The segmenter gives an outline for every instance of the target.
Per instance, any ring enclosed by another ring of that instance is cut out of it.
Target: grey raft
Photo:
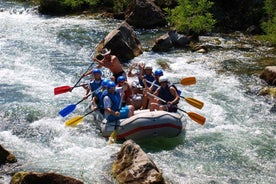
[[[184,119],[182,114],[176,113],[172,113],[164,111],[135,110],[134,116],[125,119],[121,119],[117,121],[107,123],[106,119],[97,111],[93,113],[94,119],[103,137],[109,137],[114,130],[116,131],[117,135],[117,139],[128,139],[137,140],[151,138],[159,137],[166,138],[170,138],[178,136],[185,128],[186,124],[186,120]]]

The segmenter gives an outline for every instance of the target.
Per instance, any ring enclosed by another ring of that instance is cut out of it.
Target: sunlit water
[[[48,17],[37,15],[33,9],[0,1],[0,106],[0,144],[15,154],[19,162],[12,167],[4,166],[0,168],[0,183],[9,183],[11,177],[10,173],[23,170],[27,171],[46,172],[51,171],[78,178],[87,184],[98,183],[114,183],[110,174],[110,166],[121,145],[117,144],[109,145],[106,140],[99,135],[95,127],[89,120],[92,116],[88,116],[77,127],[71,128],[65,126],[63,122],[77,115],[84,115],[89,102],[80,103],[74,112],[65,118],[59,117],[58,112],[69,104],[78,102],[85,93],[83,89],[77,88],[71,92],[54,96],[53,89],[58,86],[67,85],[73,86],[83,72],[87,69],[91,62],[89,58],[95,47],[108,33],[119,25],[119,21],[97,18],[91,19],[83,17]],[[188,50],[177,50],[167,53],[159,53],[145,52],[130,62],[150,62],[156,69],[159,61],[165,61],[169,63],[170,68],[164,71],[174,83],[184,77],[195,76],[198,84],[190,86],[177,86],[183,91],[182,96],[195,98],[204,102],[204,107],[201,111],[181,100],[180,107],[185,110],[203,115],[207,118],[206,124],[201,126],[187,117],[188,123],[185,131],[175,139],[170,140],[141,142],[141,146],[149,155],[161,170],[168,183],[178,184],[183,183],[264,183],[275,183],[276,161],[275,125],[276,115],[274,108],[276,101],[256,95],[265,84],[258,77],[265,65],[261,66],[257,65],[256,60],[266,56],[269,48],[261,47],[254,48],[251,44],[241,44],[238,39],[232,39],[228,37],[214,36],[200,38],[212,48],[208,54],[193,53]],[[158,30],[142,31],[137,30],[137,34],[141,41],[143,46],[150,48],[152,43],[147,40],[155,38],[161,34]]]

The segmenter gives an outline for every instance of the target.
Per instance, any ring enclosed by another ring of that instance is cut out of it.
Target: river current
[[[110,166],[121,145],[120,143],[109,145],[106,140],[99,135],[95,127],[91,122],[91,116],[87,116],[77,127],[66,127],[63,122],[77,115],[84,115],[89,102],[84,102],[78,105],[75,111],[65,118],[59,117],[58,112],[68,105],[79,101],[86,92],[78,87],[71,92],[54,96],[53,89],[58,86],[67,85],[73,86],[80,76],[88,67],[91,63],[90,57],[95,47],[108,33],[119,25],[120,21],[98,17],[90,18],[83,16],[57,17],[40,16],[33,8],[0,0],[0,144],[13,153],[18,158],[18,163],[12,166],[0,166],[0,183],[8,184],[11,178],[10,173],[18,171],[55,172],[77,178],[88,184],[97,183],[115,183],[110,174]],[[198,110],[182,100],[179,106],[184,110],[197,113],[205,116],[207,120],[203,127],[187,117],[187,123],[186,130],[176,138],[160,141],[154,141],[141,142],[140,146],[152,159],[162,171],[168,183],[179,184],[231,183],[236,184],[254,183],[263,184],[276,183],[276,139],[275,125],[276,119],[275,100],[257,95],[265,83],[259,79],[259,75],[265,66],[275,64],[275,60],[258,64],[265,58],[275,58],[268,47],[252,45],[241,41],[242,34],[235,37],[219,35],[199,37],[203,42],[211,48],[207,54],[194,53],[185,49],[177,49],[167,53],[155,53],[147,51],[129,62],[140,62],[151,63],[154,68],[158,68],[160,62],[167,62],[170,69],[166,69],[165,73],[174,83],[184,77],[195,76],[198,82],[194,85],[188,86],[177,85],[184,97],[192,97],[204,102],[203,110]],[[144,48],[150,48],[153,40],[163,33],[159,30],[135,30]],[[127,71],[128,64],[124,64]]]

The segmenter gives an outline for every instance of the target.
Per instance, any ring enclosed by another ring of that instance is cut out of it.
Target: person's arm
[[[95,61],[99,64],[97,67],[98,68],[102,66],[104,66],[104,61],[103,63],[104,59],[100,60],[95,57],[92,59]]]
[[[111,108],[111,103],[112,103],[110,98],[107,96],[105,96],[104,99],[104,108],[107,113],[112,115],[119,116],[120,114],[120,112],[118,111],[113,111]]]
[[[171,86],[169,90],[170,90],[171,94],[175,97],[173,101],[169,101],[168,104],[169,105],[177,104],[179,102],[180,98],[175,88]]]
[[[137,75],[137,73],[133,74],[132,71],[135,66],[137,66],[136,62],[135,64],[134,62],[130,67],[129,71],[128,72],[128,77],[133,77]]]

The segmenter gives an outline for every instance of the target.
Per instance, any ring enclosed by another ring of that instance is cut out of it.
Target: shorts
[[[167,111],[170,112],[177,112],[178,107],[176,106],[178,105],[172,105],[170,106],[166,105]]]
[[[120,109],[120,114],[119,118],[122,119],[127,118],[129,113],[129,109],[128,106],[125,106]]]
[[[120,110],[120,116],[118,117],[113,115],[109,115],[106,119],[107,119],[107,122],[111,122],[121,119],[128,118],[129,110],[128,106],[124,106],[126,107],[122,107]]]
[[[117,85],[117,81],[118,77],[123,76],[127,79],[125,71],[122,71],[120,72],[112,75],[115,77],[115,82]]]

